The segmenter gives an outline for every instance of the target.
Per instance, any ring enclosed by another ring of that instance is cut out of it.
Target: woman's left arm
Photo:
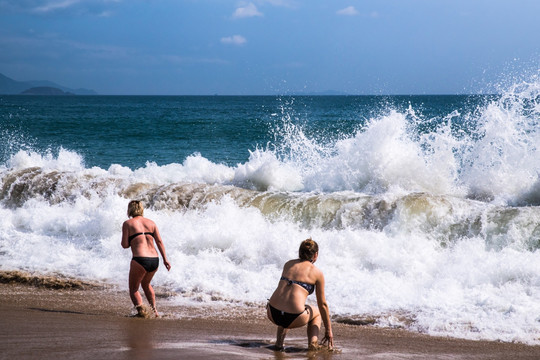
[[[155,227],[154,236],[156,244],[157,247],[163,259],[163,262],[168,271],[170,270],[171,266],[167,258],[166,254],[165,247],[158,229],[156,225]]]
[[[329,307],[325,297],[325,283],[324,276],[321,271],[316,282],[316,294],[318,307],[325,327],[325,335],[323,339],[322,338],[322,343],[328,342],[328,346],[332,349],[334,345],[333,342],[333,338],[332,327],[330,317]]]

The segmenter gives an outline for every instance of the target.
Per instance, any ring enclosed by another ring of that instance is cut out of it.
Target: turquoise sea
[[[142,199],[147,207],[146,213],[160,228],[172,266],[170,273],[159,268],[154,285],[172,295],[165,302],[222,308],[263,307],[277,283],[283,262],[295,256],[300,241],[310,236],[320,244],[319,266],[326,276],[327,297],[334,320],[353,322],[366,317],[377,319],[374,326],[397,327],[428,334],[540,344],[540,81],[514,83],[498,95],[408,96],[0,96],[0,269],[82,279],[126,289],[130,254],[119,245],[128,199]]]
[[[392,110],[406,113],[410,107],[421,113],[418,117],[427,122],[418,126],[421,131],[435,127],[454,111],[470,114],[487,101],[489,96],[235,96],[3,96],[0,101],[2,112],[2,129],[8,141],[2,147],[2,161],[6,161],[15,149],[27,149],[55,153],[61,148],[74,151],[83,156],[86,165],[106,168],[112,164],[119,164],[133,168],[142,167],[149,161],[162,165],[181,162],[195,152],[214,162],[231,166],[248,161],[250,151],[269,145],[273,148],[289,146],[282,141],[290,134],[281,132],[289,125],[298,126],[306,135],[326,145],[342,138],[353,136],[373,118]],[[453,120],[462,121],[465,116]]]

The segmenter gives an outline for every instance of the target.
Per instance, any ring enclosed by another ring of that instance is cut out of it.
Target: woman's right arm
[[[322,343],[328,342],[329,348],[333,348],[333,336],[328,303],[326,301],[324,289],[325,284],[324,276],[321,271],[319,278],[316,282],[316,294],[318,307],[325,327],[325,335],[323,339],[322,338]]]
[[[129,248],[128,233],[129,233],[128,228],[127,222],[124,222],[122,228],[122,237],[121,244],[123,248]]]

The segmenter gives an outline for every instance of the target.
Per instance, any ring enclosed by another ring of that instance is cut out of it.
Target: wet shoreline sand
[[[540,359],[540,346],[484,341],[472,341],[423,335],[395,329],[382,329],[369,326],[359,326],[334,323],[335,343],[341,352],[307,352],[305,328],[292,330],[286,340],[286,352],[277,352],[270,349],[274,339],[275,329],[264,316],[264,309],[247,309],[245,313],[237,313],[224,319],[215,319],[211,317],[184,317],[180,314],[196,312],[194,308],[182,308],[178,318],[167,316],[167,301],[158,298],[159,308],[165,316],[160,319],[144,319],[128,317],[131,306],[127,293],[104,289],[50,289],[18,284],[0,284],[0,345],[3,359],[194,359],[413,359]]]

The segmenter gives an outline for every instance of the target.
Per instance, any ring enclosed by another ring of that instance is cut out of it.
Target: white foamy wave
[[[54,191],[37,191],[35,196],[21,196],[25,200],[16,206],[0,207],[0,269],[62,275],[112,284],[127,289],[130,252],[120,247],[121,224],[124,220],[128,193],[137,194],[150,200],[145,215],[158,223],[173,267],[168,273],[161,269],[154,281],[155,285],[177,295],[171,301],[198,301],[206,304],[247,303],[262,305],[275,287],[283,262],[296,256],[297,246],[302,239],[312,236],[321,244],[321,254],[318,263],[327,277],[327,295],[333,314],[342,318],[375,317],[380,326],[397,326],[426,333],[476,339],[485,339],[536,343],[540,334],[537,325],[540,300],[540,277],[537,224],[540,220],[540,214],[536,208],[508,208],[465,199],[424,194],[368,196],[356,193],[314,194],[261,193],[228,186],[166,183],[182,177],[175,164],[172,169],[148,165],[134,171],[120,167],[63,171],[11,170],[14,184],[19,180],[21,194],[32,193],[34,187],[49,181]],[[189,195],[188,206],[178,205],[179,198]]]
[[[291,133],[282,134],[284,143],[277,149],[258,149],[252,153],[247,163],[236,166],[232,184],[259,190],[318,192],[355,191],[376,194],[387,192],[403,193],[414,192],[426,192],[436,194],[446,194],[463,195],[465,190],[457,184],[458,162],[453,153],[456,141],[451,135],[447,127],[443,127],[437,132],[427,135],[419,140],[412,134],[408,119],[409,115],[391,111],[388,115],[375,119],[352,137],[339,140],[332,144],[320,145],[307,138],[299,127],[292,124],[282,127]]]
[[[154,163],[147,163],[145,167],[137,169],[133,172],[131,176],[139,181],[146,182],[153,184],[168,184],[182,182],[204,183],[211,184],[222,184],[230,182],[234,175],[234,170],[227,166],[222,164],[216,164],[203,157],[199,153],[186,158],[182,164],[171,164],[160,166]]]
[[[107,171],[97,167],[85,168],[83,157],[76,152],[61,148],[56,156],[50,152],[42,153],[31,151],[21,150],[10,157],[0,170],[5,173],[36,168],[43,172],[57,171],[78,173],[82,175],[91,173],[97,175],[106,176],[153,184],[167,184],[181,182],[217,184],[230,182],[234,177],[234,169],[222,164],[215,164],[198,154],[187,157],[182,164],[171,164],[160,166],[152,162],[147,162],[145,167],[133,170],[119,164],[112,164]]]
[[[249,162],[241,164],[235,169],[234,184],[260,190],[297,191],[304,190],[303,180],[301,175],[293,165],[279,160],[273,152],[257,150],[250,154]]]
[[[525,342],[537,345],[540,332],[538,325],[540,306],[540,252],[530,252],[518,247],[501,245],[495,248],[487,246],[482,235],[462,238],[444,246],[422,230],[422,213],[416,215],[403,213],[391,219],[384,231],[354,228],[306,229],[284,218],[270,220],[254,207],[242,207],[226,196],[219,202],[211,202],[197,209],[180,211],[146,209],[145,215],[157,222],[172,266],[170,273],[161,268],[154,279],[155,286],[177,295],[169,301],[195,300],[205,304],[248,303],[262,306],[277,284],[282,265],[287,260],[295,257],[300,240],[311,236],[319,242],[321,252],[317,265],[326,273],[326,292],[332,314],[343,318],[374,317],[380,326],[396,326],[425,333],[466,338]],[[103,199],[81,197],[74,201],[54,205],[35,199],[16,209],[0,208],[0,269],[59,274],[116,285],[127,291],[127,278],[131,253],[120,246],[121,225],[125,218],[127,199],[113,194]],[[460,215],[448,213],[448,217]]]
[[[84,162],[82,157],[75,152],[67,150],[61,147],[58,152],[57,156],[55,156],[50,152],[42,154],[32,151],[21,150],[11,156],[7,162],[6,167],[17,170],[35,167],[42,168],[46,170],[73,171],[76,171],[84,169]]]
[[[478,129],[476,134],[478,138],[471,142],[462,155],[463,164],[461,179],[469,187],[471,194],[477,194],[481,197],[493,197],[503,201],[513,202],[520,199],[525,200],[533,187],[538,185],[540,170],[540,132],[538,126],[540,118],[540,82],[537,78],[535,82],[518,84],[513,86],[502,95],[500,99],[492,102],[485,107],[477,120]]]
[[[441,119],[424,119],[411,108],[404,112],[389,110],[384,114],[370,119],[365,126],[353,134],[323,144],[306,136],[301,126],[293,123],[290,114],[282,113],[281,123],[277,125],[276,143],[251,151],[247,162],[233,166],[214,163],[197,153],[188,157],[180,164],[174,163],[161,166],[150,162],[144,167],[132,170],[115,163],[107,171],[107,176],[152,184],[197,183],[232,185],[261,191],[324,192],[354,191],[369,194],[403,194],[420,192],[493,201],[500,204],[540,204],[536,190],[540,181],[540,133],[537,128],[540,115],[540,80],[514,86],[498,97],[469,114],[460,114],[455,110]],[[12,156],[3,167],[16,170],[37,167],[47,170],[85,172],[84,161],[76,152],[60,149],[57,156],[22,150]],[[426,131],[422,129],[426,122],[438,125]]]
[[[455,110],[441,119],[427,119],[420,117],[411,107],[405,112],[391,110],[383,115],[370,119],[364,127],[351,136],[337,140],[332,143],[320,144],[305,135],[300,125],[293,125],[290,114],[282,114],[283,125],[278,126],[281,136],[276,136],[277,143],[263,153],[259,152],[237,170],[237,184],[250,183],[260,190],[272,189],[288,191],[355,191],[369,194],[425,192],[435,194],[468,197],[505,204],[540,204],[536,192],[540,179],[540,132],[538,127],[540,116],[540,80],[534,77],[532,82],[524,82],[509,88],[501,96],[495,97],[485,105],[480,105],[471,113],[461,114]],[[427,122],[440,124],[426,132],[420,128]]]
[[[455,185],[456,167],[456,162],[452,155],[452,147],[438,145],[438,143],[449,143],[440,138],[449,136],[444,132],[432,134],[432,148],[428,151],[424,151],[422,143],[412,138],[409,128],[406,114],[401,114],[393,111],[388,115],[373,121],[351,138],[338,141],[335,145],[335,155],[326,159],[319,165],[311,169],[306,175],[310,190],[334,191],[345,190],[351,190],[375,194],[387,192],[426,192],[434,194],[451,194],[460,193],[459,188]]]

